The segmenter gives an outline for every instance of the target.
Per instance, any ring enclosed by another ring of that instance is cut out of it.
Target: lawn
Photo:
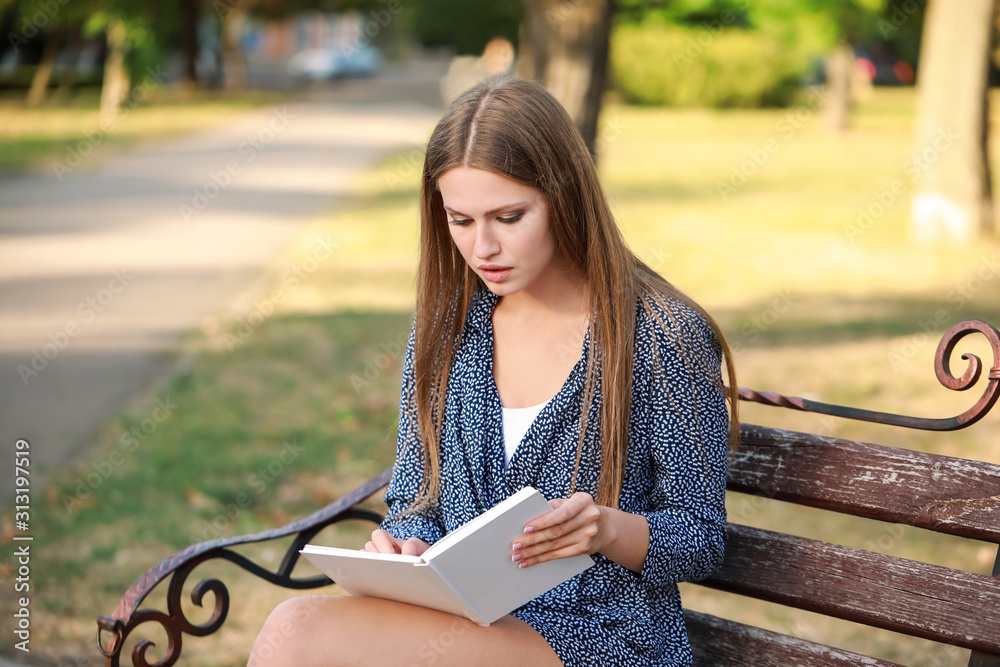
[[[91,656],[86,664],[100,664],[92,648],[96,617],[109,613],[132,580],[162,557],[194,541],[271,528],[327,503],[392,462],[402,352],[413,304],[418,183],[404,156],[392,156],[355,183],[355,197],[307,228],[277,256],[241,315],[220,314],[217,325],[191,335],[197,353],[168,381],[104,427],[91,462],[59,471],[33,519],[43,537],[37,545],[33,628],[46,642],[36,650],[51,658]],[[720,112],[649,109],[611,105],[603,113],[600,170],[617,214],[633,250],[717,316],[736,352],[740,385],[850,405],[923,416],[951,416],[975,402],[974,396],[951,395],[935,381],[931,363],[939,333],[959,320],[976,317],[1000,324],[1000,247],[982,242],[963,248],[911,246],[906,236],[908,202],[903,196],[861,234],[854,233],[858,212],[904,172],[911,148],[912,90],[881,90],[858,110],[851,132],[829,135],[808,99],[794,109]],[[988,573],[996,550],[984,545],[732,494],[730,520]],[[963,652],[684,584],[685,603],[694,608],[916,666],[965,665]],[[743,404],[747,421],[1000,462],[1000,417],[994,415],[968,431],[944,436],[899,430]],[[226,628],[215,638],[185,641],[188,665],[241,665],[268,610],[289,594],[214,564],[205,573],[225,573],[234,602]],[[357,526],[340,531],[337,543],[360,546],[365,531]],[[273,546],[254,552],[273,564],[281,555]],[[273,313],[259,305],[278,292]],[[2,637],[0,651],[11,654],[10,637]],[[8,614],[9,598],[2,598],[0,614]],[[300,280],[286,279],[298,267]],[[330,257],[319,250],[334,244]]]
[[[6,96],[0,100],[0,177],[29,171],[59,176],[59,164],[71,169],[81,166],[86,169],[99,163],[98,158],[139,143],[186,133],[226,121],[232,115],[248,108],[273,103],[277,96],[271,93],[251,92],[239,94],[217,93],[199,93],[180,97],[161,91],[156,85],[144,90],[141,80],[134,89],[149,94],[140,101],[129,98],[116,118],[101,122],[97,89],[84,89],[68,99],[55,95],[47,104],[29,108],[20,97]]]

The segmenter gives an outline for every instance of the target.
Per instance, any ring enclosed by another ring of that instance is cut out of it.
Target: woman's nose
[[[499,245],[497,237],[489,223],[481,223],[476,225],[476,234],[474,248],[473,248],[475,256],[482,259],[487,259],[493,256],[499,252]]]

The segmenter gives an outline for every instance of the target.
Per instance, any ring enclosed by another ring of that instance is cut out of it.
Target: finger
[[[552,551],[547,551],[535,556],[522,558],[518,563],[519,568],[525,568],[542,563],[558,559],[582,555],[587,551],[580,551],[572,546]]]
[[[595,505],[585,505],[580,511],[569,515],[564,521],[536,529],[524,534],[514,542],[514,549],[529,547],[542,544],[559,539],[585,529],[589,531],[592,525],[596,533],[596,525],[600,518],[600,509]]]
[[[532,544],[526,544],[514,550],[513,559],[516,554],[520,556],[519,560],[526,560],[534,556],[563,549],[574,549],[573,555],[584,553],[591,553],[596,550],[598,527],[594,522],[583,522],[578,526],[550,539]]]
[[[372,541],[378,553],[400,553],[399,545],[397,540],[385,530],[379,529],[372,533]]]
[[[537,531],[568,521],[575,515],[583,511],[588,507],[596,506],[592,496],[586,493],[579,492],[574,494],[568,499],[554,499],[548,503],[554,508],[549,512],[529,522],[525,528],[525,533]]]
[[[401,546],[401,553],[407,555],[418,556],[427,548],[427,544],[418,538],[408,538]]]
[[[368,541],[365,545],[363,549],[363,551],[368,552],[377,552],[377,550],[372,541]]]

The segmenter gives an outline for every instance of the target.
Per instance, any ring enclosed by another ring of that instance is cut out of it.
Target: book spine
[[[437,578],[446,587],[448,591],[459,599],[465,607],[466,610],[464,616],[475,623],[481,626],[489,626],[490,622],[486,621],[481,610],[476,607],[467,597],[447,576],[443,570],[435,565],[433,559],[425,564],[435,573]]]

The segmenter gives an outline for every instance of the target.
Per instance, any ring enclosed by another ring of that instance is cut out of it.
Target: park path
[[[442,108],[426,102],[435,98],[438,82],[432,69],[422,82],[405,73],[367,82],[349,82],[296,102],[242,113],[223,126],[101,158],[101,145],[61,180],[51,172],[0,181],[0,457],[0,501],[5,505],[13,497],[13,450],[18,438],[30,442],[33,472],[82,457],[92,445],[101,423],[121,410],[171,368],[183,336],[226,307],[251,285],[298,227],[336,204],[353,178],[392,150],[423,145]],[[41,502],[41,481],[35,478],[33,498]],[[407,87],[421,94],[400,94]]]

